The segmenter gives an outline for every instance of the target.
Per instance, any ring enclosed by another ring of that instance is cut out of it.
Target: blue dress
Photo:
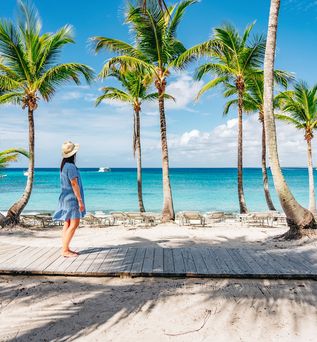
[[[84,217],[87,211],[80,212],[79,208],[78,201],[75,195],[71,184],[71,180],[77,178],[80,191],[83,202],[84,202],[84,195],[81,178],[79,172],[77,168],[74,164],[70,163],[65,163],[62,171],[60,177],[61,189],[61,193],[59,197],[58,209],[53,216],[53,220],[58,221],[64,221],[72,219],[79,219]]]

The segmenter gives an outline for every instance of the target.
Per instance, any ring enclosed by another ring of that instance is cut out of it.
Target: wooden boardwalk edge
[[[261,274],[253,273],[236,274],[222,273],[179,273],[171,272],[173,273],[159,272],[140,272],[136,273],[128,272],[72,272],[46,271],[28,270],[22,269],[20,270],[0,269],[0,275],[6,275],[19,276],[23,275],[28,276],[54,276],[77,277],[106,277],[137,278],[142,277],[147,278],[151,277],[152,278],[194,278],[237,279],[248,279],[293,280],[317,280],[317,274],[307,273],[309,274],[301,273],[282,273],[278,274],[274,273],[270,274],[270,273]]]

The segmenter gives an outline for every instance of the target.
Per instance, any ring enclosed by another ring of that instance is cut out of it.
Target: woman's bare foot
[[[70,250],[67,251],[62,251],[62,256],[67,257],[77,257],[78,255],[79,254]]]

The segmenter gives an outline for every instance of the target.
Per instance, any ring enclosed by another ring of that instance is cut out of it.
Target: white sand
[[[276,341],[316,341],[317,327],[317,282],[309,281],[222,280],[182,279],[139,279],[79,278],[45,277],[1,277],[0,341],[116,341],[120,342],[127,341],[171,341],[176,342],[197,341],[241,341],[246,342],[263,341],[267,342]]]
[[[81,248],[92,247],[125,246],[144,247],[148,246],[173,247],[206,246],[215,245],[227,247],[260,248],[317,248],[317,237],[306,237],[298,241],[289,242],[277,241],[272,238],[282,234],[289,229],[285,227],[277,228],[242,227],[237,224],[220,225],[210,228],[178,226],[177,224],[163,224],[158,226],[150,228],[138,228],[118,226],[103,228],[95,228],[81,227],[77,230],[71,246]],[[60,241],[61,227],[40,229],[38,228],[26,229],[19,228],[5,229],[0,229],[0,238],[2,243],[9,243],[19,245],[56,247],[60,245]]]

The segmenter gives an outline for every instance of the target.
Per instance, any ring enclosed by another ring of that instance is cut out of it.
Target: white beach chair
[[[207,212],[204,216],[206,220],[206,223],[207,225],[210,224],[222,222],[225,218],[225,213],[220,211],[214,211],[212,212]]]
[[[200,212],[194,211],[184,211],[179,213],[179,223],[181,226],[184,225],[190,225],[195,226],[199,225],[201,226],[205,226],[206,222],[205,218]]]

